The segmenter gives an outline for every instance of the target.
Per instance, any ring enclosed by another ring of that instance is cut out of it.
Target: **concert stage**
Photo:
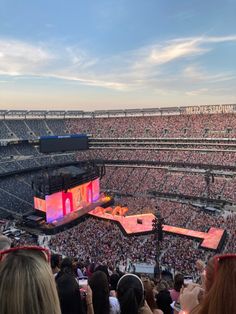
[[[51,234],[55,234],[62,231],[70,228],[78,224],[90,211],[94,210],[98,206],[103,208],[113,205],[114,201],[112,197],[101,194],[98,200],[70,213],[69,213],[62,217],[49,222],[46,221],[46,214],[39,211],[35,211],[29,215],[24,218],[24,226],[34,229],[36,229],[41,232],[49,235]]]
[[[105,208],[98,207],[88,213],[94,217],[109,220],[116,221],[119,225],[127,235],[135,235],[149,233],[153,232],[152,229],[152,222],[155,217],[153,214],[143,214],[127,216],[121,215],[114,215],[114,208]],[[215,251],[219,249],[225,237],[225,230],[216,228],[210,228],[208,232],[201,232],[178,227],[173,226],[163,225],[163,231],[167,233],[172,234],[189,237],[197,240],[201,241],[200,246],[202,248],[213,250]],[[124,208],[126,213],[128,211]],[[112,211],[113,213],[107,213]]]
[[[53,169],[46,169],[37,176],[33,178],[32,185],[34,192],[34,205],[35,211],[24,217],[24,225],[31,228],[35,228],[47,234],[55,233],[77,224],[87,213],[98,206],[105,207],[113,204],[114,200],[110,197],[100,193],[100,180],[104,173],[104,168],[99,168],[96,164],[89,162],[82,162],[72,166],[60,167]]]
[[[151,233],[153,220],[156,217],[152,214],[145,214],[126,216],[129,208],[120,206],[108,207],[114,204],[114,198],[100,193],[100,180],[104,171],[101,171],[95,164],[86,163],[78,166],[71,166],[57,169],[53,171],[45,172],[39,176],[34,178],[32,185],[34,192],[34,203],[35,211],[24,218],[23,224],[28,227],[37,229],[46,234],[53,234],[69,228],[79,223],[88,214],[98,218],[116,221],[122,229],[127,235]],[[225,230],[214,228],[210,228],[207,233],[171,226],[163,225],[163,231],[167,233],[189,237],[201,241],[200,247],[213,250],[218,250],[221,246],[225,238]]]

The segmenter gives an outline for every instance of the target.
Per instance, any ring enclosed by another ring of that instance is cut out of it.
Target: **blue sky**
[[[87,110],[125,108],[137,108],[184,105],[205,104],[236,103],[236,0],[178,0],[66,0],[20,0],[0,0],[0,109],[79,109]]]

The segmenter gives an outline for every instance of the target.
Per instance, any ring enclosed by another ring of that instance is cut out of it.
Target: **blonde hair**
[[[214,257],[209,260],[206,270],[206,294],[204,299],[202,305],[201,309],[199,313],[204,314],[222,314],[220,313],[228,314],[235,313],[235,306],[236,284],[236,254],[228,254],[217,256],[222,259],[217,260],[217,257]],[[216,263],[218,263],[218,268],[216,271]]]
[[[11,240],[7,237],[3,235],[0,235],[0,251],[9,249],[11,246]]]
[[[40,251],[19,250],[9,253],[0,263],[0,313],[5,314],[11,314],[15,313],[20,314],[59,314],[61,313],[59,300],[55,282],[49,263],[45,259],[44,253]]]

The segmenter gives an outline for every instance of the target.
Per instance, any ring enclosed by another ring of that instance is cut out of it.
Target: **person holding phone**
[[[230,314],[235,313],[236,304],[235,300],[236,290],[236,254],[224,254],[220,255],[216,255],[209,260],[206,267],[204,283],[204,288],[196,284],[189,285],[181,290],[180,297],[181,311],[190,314]]]

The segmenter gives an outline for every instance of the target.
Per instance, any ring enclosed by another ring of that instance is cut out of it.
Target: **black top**
[[[61,308],[61,310],[62,314],[82,314],[83,312],[79,286],[73,274],[65,273],[61,274],[59,273],[56,278],[57,287]]]

